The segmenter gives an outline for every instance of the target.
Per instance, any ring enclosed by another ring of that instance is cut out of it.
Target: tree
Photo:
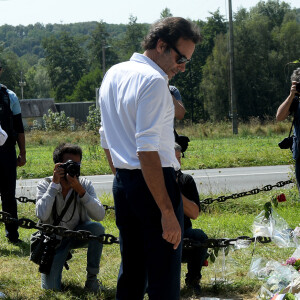
[[[92,59],[91,64],[103,70],[104,66],[103,63],[103,51],[105,55],[105,69],[106,69],[115,64],[119,61],[117,54],[114,51],[114,47],[110,47],[111,43],[111,39],[109,33],[107,32],[106,25],[103,21],[100,21],[95,29],[92,33],[90,43],[89,41],[88,47],[91,51],[91,55]]]
[[[141,42],[142,42],[148,28],[145,24],[141,24],[137,23],[137,17],[130,15],[129,20],[129,22],[126,27],[126,32],[124,37],[120,42],[119,46],[120,44],[121,55],[120,57],[121,61],[128,60],[134,52],[140,52],[142,51]]]
[[[86,71],[87,63],[86,56],[82,48],[80,47],[79,42],[68,33],[62,32],[58,38],[52,36],[43,40],[43,46],[45,50],[46,60],[46,64],[52,87],[55,93],[55,99],[58,101],[64,101],[68,95],[71,95],[78,81]]]
[[[170,9],[166,7],[167,8],[163,9],[160,15],[160,18],[172,17],[173,16],[171,12],[170,13]]]
[[[100,85],[102,79],[101,74],[101,72],[99,68],[96,69],[87,74],[82,76],[82,77],[78,82],[72,95],[71,96],[67,96],[67,100],[71,102],[95,101],[96,97],[96,93],[95,91]]]

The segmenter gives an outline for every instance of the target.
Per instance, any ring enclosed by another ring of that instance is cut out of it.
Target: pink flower
[[[285,202],[286,200],[285,194],[283,193],[277,196],[277,201],[280,202]]]

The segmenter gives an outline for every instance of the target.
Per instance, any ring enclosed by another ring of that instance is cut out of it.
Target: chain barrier
[[[40,230],[44,232],[48,235],[54,234],[66,238],[71,238],[85,240],[92,240],[90,239],[98,240],[100,243],[110,245],[115,243],[119,245],[119,239],[114,236],[110,234],[105,234],[98,236],[93,235],[88,231],[81,230],[73,231],[61,226],[55,226],[48,224],[42,224],[36,223],[30,219],[26,218],[22,218],[18,219],[12,218],[10,214],[2,211],[0,211],[0,222],[11,224],[16,224],[20,227],[27,229],[35,229]],[[234,239],[223,238],[217,239],[212,238],[203,243],[190,239],[183,239],[183,247],[186,249],[191,249],[197,247],[214,248],[218,248],[227,247],[236,243],[240,241],[251,243],[257,241],[263,244],[271,242],[271,238],[265,237],[256,237],[251,238],[247,236],[241,236]]]
[[[260,192],[266,191],[270,191],[274,188],[279,188],[291,183],[295,182],[292,180],[288,180],[286,181],[280,181],[273,185],[269,184],[261,188],[255,188],[249,191],[244,192],[234,193],[228,196],[223,195],[216,198],[207,198],[203,200],[200,200],[200,205],[209,205],[216,201],[220,203],[224,202],[229,199],[236,199],[247,196],[255,195],[259,193]],[[24,196],[15,199],[22,203],[28,203],[26,202],[36,203],[36,199],[30,199]],[[104,204],[103,206],[105,210],[114,210],[114,206],[109,206]]]
[[[15,224],[22,228],[29,229],[36,229],[40,230],[44,232],[48,235],[54,234],[63,237],[68,238],[72,238],[84,240],[92,240],[90,239],[98,240],[100,243],[109,245],[114,243],[119,244],[119,239],[110,234],[105,234],[97,236],[91,234],[91,232],[82,230],[77,231],[73,231],[61,226],[55,226],[48,224],[40,224],[26,218],[22,218],[18,219],[12,218],[10,214],[2,211],[0,211],[0,222],[11,224]]]
[[[224,202],[229,199],[235,199],[243,197],[257,194],[260,192],[267,191],[271,191],[273,188],[278,187],[278,188],[282,187],[286,185],[295,182],[292,180],[289,180],[285,181],[280,181],[273,185],[267,185],[261,188],[255,188],[249,191],[237,193],[233,193],[232,195],[226,196],[220,196],[214,199],[212,198],[207,198],[203,200],[200,200],[200,205],[209,205],[216,201],[221,203]]]

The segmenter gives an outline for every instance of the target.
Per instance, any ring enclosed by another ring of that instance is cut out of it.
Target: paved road
[[[195,179],[199,193],[204,195],[215,194],[228,194],[238,192],[247,191],[257,187],[260,188],[268,184],[272,184],[273,185],[280,181],[288,180],[292,170],[290,166],[286,165],[279,166],[250,167],[244,168],[234,168],[212,169],[199,170],[183,171],[190,174],[191,174]],[[36,191],[36,186],[39,179],[30,179],[26,180],[18,180],[17,182],[16,197],[25,196],[32,199],[35,199]],[[99,196],[103,193],[111,193],[112,182],[113,180],[113,175],[100,175],[96,176],[87,176],[93,183],[97,193]],[[284,186],[289,188],[290,185]]]

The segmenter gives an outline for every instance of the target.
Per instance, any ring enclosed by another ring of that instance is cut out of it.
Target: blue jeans
[[[82,240],[76,239],[64,238],[59,246],[56,251],[50,272],[48,275],[41,273],[41,288],[46,289],[60,290],[61,286],[62,272],[63,267],[67,257],[69,250],[79,248],[85,248],[87,245],[87,266],[86,271],[90,274],[98,275],[99,271],[99,268],[103,245],[97,240]],[[78,225],[74,230],[83,230],[90,231],[94,235],[98,236],[104,233],[104,227],[100,223],[89,221],[83,223]]]
[[[201,279],[201,270],[204,262],[207,256],[207,248],[197,247],[196,247],[192,249],[184,250],[184,251],[183,255],[186,256],[187,266],[186,282],[188,282],[197,281]],[[200,229],[194,229],[191,227],[184,231],[184,238],[189,238],[193,240],[201,242],[205,242],[208,238],[206,234]]]
[[[1,145],[0,150],[0,190],[2,206],[2,211],[10,213],[13,218],[18,218],[17,211],[17,202],[15,198],[16,180],[16,153],[15,146],[7,147],[3,148]],[[5,224],[5,230],[7,238],[13,241],[18,239],[19,235],[18,230],[18,226],[15,224]]]
[[[146,184],[143,176],[141,170],[132,170],[118,169],[115,176],[113,186],[113,191],[115,204],[116,222],[120,235],[120,240],[121,264],[118,278],[116,300],[140,300],[144,299],[145,290],[148,281],[148,291],[149,299],[154,300],[178,300],[180,295],[180,282],[181,260],[182,244],[174,251],[173,245],[162,239],[161,213]],[[183,225],[183,207],[179,189],[173,168],[163,168],[165,182],[168,193],[173,205],[173,208],[182,229]]]

